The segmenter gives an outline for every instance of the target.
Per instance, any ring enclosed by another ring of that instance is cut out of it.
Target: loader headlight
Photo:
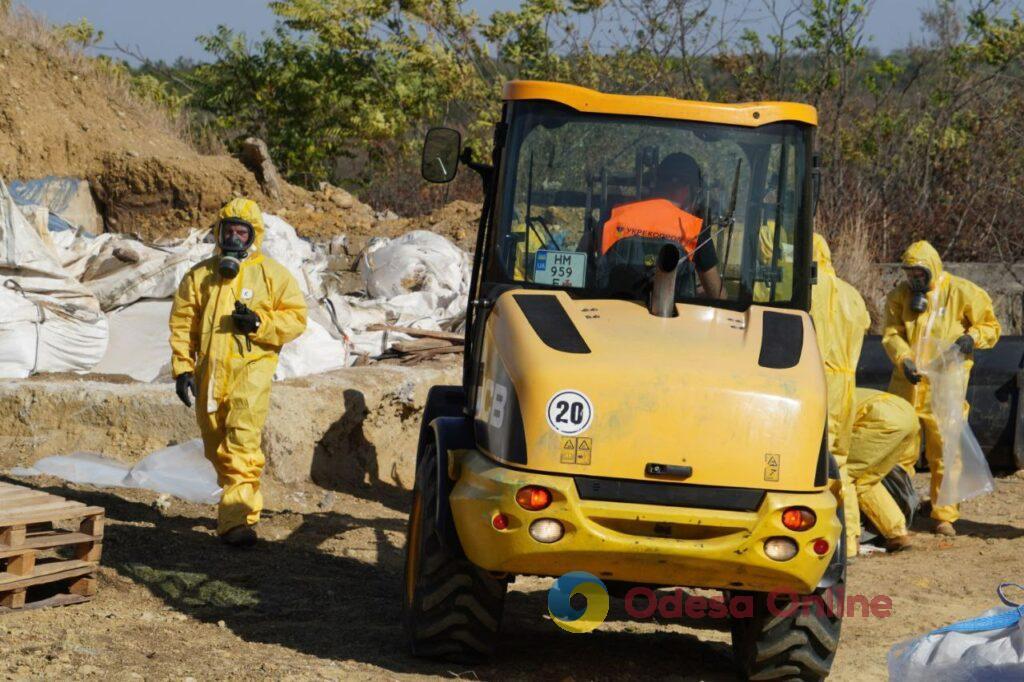
[[[529,533],[536,541],[547,544],[556,542],[562,538],[564,534],[564,528],[560,522],[554,519],[549,519],[545,518],[534,521],[529,528]]]
[[[764,544],[764,550],[766,555],[770,558],[777,561],[786,561],[791,559],[798,553],[798,547],[795,541],[790,538],[784,537],[773,537],[766,540]]]

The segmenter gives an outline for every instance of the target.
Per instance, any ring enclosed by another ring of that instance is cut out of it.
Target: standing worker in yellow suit
[[[888,295],[882,343],[894,366],[889,390],[913,405],[920,420],[925,442],[925,454],[931,473],[930,491],[935,533],[952,536],[956,534],[953,524],[959,517],[958,505],[937,506],[936,502],[944,471],[942,444],[937,420],[931,408],[930,381],[919,372],[936,354],[955,344],[965,357],[965,368],[967,377],[973,364],[973,350],[993,347],[1002,333],[989,295],[977,285],[944,271],[939,254],[927,241],[918,241],[908,247],[902,258],[902,265],[906,278]],[[907,451],[900,464],[911,474],[920,449],[919,442]],[[964,399],[965,414],[969,406]],[[967,385],[962,388],[966,399]]]
[[[846,526],[847,556],[857,555],[860,530],[860,515],[854,484],[850,477],[847,464],[854,420],[856,368],[863,344],[864,336],[870,325],[870,317],[863,299],[854,287],[838,277],[833,267],[830,250],[824,238],[816,232],[813,237],[813,253],[818,269],[817,282],[812,288],[811,314],[826,376],[828,399],[828,446],[839,468]]]
[[[223,491],[218,511],[218,534],[228,545],[251,546],[257,541],[255,529],[262,507],[260,476],[265,462],[261,447],[261,431],[268,412],[270,388],[281,347],[304,333],[307,311],[302,291],[287,269],[260,251],[264,230],[262,215],[255,201],[236,198],[222,208],[214,231],[217,247],[214,256],[202,262],[187,273],[178,287],[170,317],[172,367],[178,396],[189,408],[196,399],[196,412],[207,459],[213,464]]]
[[[864,388],[857,388],[855,394],[855,413],[847,468],[855,486],[860,512],[869,519],[884,539],[886,551],[893,552],[908,549],[911,545],[905,515],[882,481],[900,462],[900,458],[908,449],[917,446],[920,428],[915,410],[907,401],[890,393]]]

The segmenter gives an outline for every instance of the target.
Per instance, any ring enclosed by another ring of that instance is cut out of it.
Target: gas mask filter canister
[[[927,308],[927,293],[930,287],[931,277],[931,273],[927,268],[919,267],[907,268],[908,282],[912,295],[910,302],[910,307],[913,312],[918,313],[924,312]]]

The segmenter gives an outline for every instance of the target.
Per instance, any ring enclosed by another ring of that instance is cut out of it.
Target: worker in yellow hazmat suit
[[[777,271],[773,297],[771,283],[759,280],[754,282],[753,293],[753,302],[788,301],[792,299],[793,269],[793,244],[790,232],[784,229],[779,233],[779,249],[780,253],[776,263]],[[775,221],[771,218],[760,228],[758,237],[760,258],[759,263],[768,273],[772,264],[775,242]],[[737,253],[743,249],[735,249]]]
[[[909,548],[911,544],[904,513],[881,481],[900,463],[900,458],[907,448],[916,445],[920,430],[916,411],[907,401],[893,394],[865,388],[857,388],[855,394],[855,407],[851,441],[847,466],[855,487],[860,510],[872,523],[885,540],[885,548],[891,552]]]
[[[859,511],[854,484],[849,475],[847,459],[849,454],[854,416],[854,402],[856,366],[862,349],[864,336],[870,325],[870,317],[863,299],[855,288],[837,276],[832,264],[830,249],[822,235],[815,233],[813,239],[813,254],[818,266],[818,281],[812,288],[811,316],[813,320],[826,375],[828,398],[828,425],[827,444],[839,468],[847,537],[847,556],[857,555],[860,526]]]
[[[218,535],[229,544],[248,547],[256,542],[255,528],[263,505],[259,480],[265,462],[261,447],[261,431],[268,412],[270,387],[281,347],[304,332],[307,312],[303,293],[286,268],[260,252],[264,229],[260,208],[250,199],[234,199],[222,208],[215,231],[217,247],[214,256],[198,264],[184,276],[175,295],[170,318],[170,341],[177,394],[188,407],[196,397],[196,412],[207,458],[213,464],[223,491],[218,512]]]
[[[973,364],[973,350],[993,347],[1002,333],[989,295],[977,285],[944,271],[939,254],[927,241],[918,241],[908,247],[901,260],[906,278],[888,295],[882,343],[894,366],[889,391],[912,403],[920,420],[925,443],[925,455],[932,473],[930,491],[935,532],[945,535],[956,535],[952,523],[960,517],[957,505],[935,506],[944,471],[941,438],[937,421],[932,411],[929,381],[918,372],[939,352],[955,344],[965,357],[967,377]],[[900,464],[912,475],[919,449],[919,445],[907,450]],[[966,414],[968,407],[965,399],[964,408]],[[966,384],[963,389],[966,398]]]

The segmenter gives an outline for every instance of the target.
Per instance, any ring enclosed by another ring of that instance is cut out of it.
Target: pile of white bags
[[[322,277],[327,265],[327,258],[314,250],[309,242],[300,238],[293,227],[278,216],[264,213],[263,217],[265,230],[261,248],[264,254],[272,258],[286,267],[298,283],[306,298],[308,313],[306,330],[301,337],[283,346],[274,378],[280,380],[335,370],[350,365],[349,348],[340,329],[335,329],[327,312],[321,308],[322,290]]]
[[[382,324],[431,330],[457,331],[464,322],[472,261],[469,255],[443,236],[428,231],[416,230],[394,239],[374,238],[368,245],[359,263],[359,270],[365,283],[369,299],[331,294],[329,298],[339,325],[350,339],[355,353],[373,356],[384,352],[392,342],[412,338],[401,334],[366,330],[372,324]]]
[[[103,310],[108,311],[145,299],[157,299],[172,298],[182,278],[193,266],[212,255],[214,245],[202,241],[208,231],[193,230],[184,241],[169,247],[152,247],[133,239],[110,233],[77,239],[65,255],[68,259],[64,264],[96,297]]]
[[[58,219],[61,229],[54,231],[55,217],[43,206],[17,206],[0,181],[0,285],[0,378],[23,378],[33,373],[66,371],[123,374],[144,382],[169,378],[168,316],[174,292],[188,270],[214,253],[210,230],[193,230],[183,241],[148,245],[125,235],[107,233],[96,235]],[[333,370],[350,365],[358,355],[379,356],[391,343],[411,337],[368,330],[371,325],[385,324],[434,330],[457,330],[464,320],[470,273],[470,256],[441,235],[419,230],[394,239],[373,238],[358,264],[368,297],[325,291],[328,255],[298,236],[294,228],[278,216],[264,213],[263,252],[289,269],[305,295],[309,313],[306,333],[283,347],[275,379],[284,379]],[[26,211],[38,219],[36,226],[23,215]]]
[[[4,183],[0,180],[0,282],[4,292],[0,300],[0,378],[21,378],[35,372],[86,372],[99,361],[107,347],[108,325],[95,296],[66,270],[57,255],[16,205]]]

